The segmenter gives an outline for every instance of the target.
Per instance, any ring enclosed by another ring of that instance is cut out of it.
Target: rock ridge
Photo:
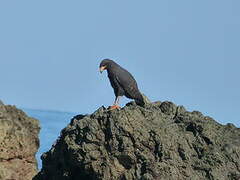
[[[37,162],[35,158],[35,155],[38,149],[39,145],[39,140],[38,136],[40,128],[38,120],[29,117],[22,111],[16,108],[15,106],[5,105],[0,101],[0,180],[29,180],[33,178],[37,173]]]
[[[43,164],[41,170],[34,180],[77,180],[106,179],[133,180],[137,179],[142,180],[170,180],[174,179],[183,180],[199,180],[203,179],[216,180],[240,180],[240,129],[236,127],[232,124],[222,125],[218,123],[213,119],[197,111],[189,112],[182,106],[177,106],[171,102],[166,101],[149,104],[144,107],[140,107],[133,103],[128,103],[123,109],[110,111],[103,107],[100,108],[92,114],[88,115],[78,115],[73,118],[67,127],[62,130],[60,136],[50,150],[42,155]]]

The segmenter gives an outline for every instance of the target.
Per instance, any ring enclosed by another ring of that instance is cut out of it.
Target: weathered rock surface
[[[37,163],[35,158],[35,154],[38,150],[39,144],[38,134],[40,129],[38,120],[29,117],[22,111],[18,109],[14,106],[7,106],[0,102],[0,180],[30,180],[36,175],[37,171]]]
[[[43,167],[41,171],[34,179],[39,180],[80,180],[103,179],[110,180],[114,179],[127,180],[134,180],[138,179],[145,180],[157,179],[158,180],[201,180],[205,179],[214,180],[240,180],[240,129],[231,124],[221,125],[211,118],[203,115],[198,111],[188,112],[181,106],[177,106],[170,102],[157,103],[150,104],[145,108],[137,106],[131,103],[120,110],[107,111],[103,106],[91,115],[79,115],[73,118],[67,127],[63,129],[59,138],[49,151],[42,155]]]

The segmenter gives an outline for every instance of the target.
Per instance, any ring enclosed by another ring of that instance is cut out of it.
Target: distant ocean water
[[[40,133],[40,147],[36,155],[36,156],[38,163],[38,167],[40,170],[42,166],[42,162],[40,158],[43,153],[49,150],[59,136],[62,129],[65,128],[70,121],[73,116],[77,115],[77,113],[62,112],[56,111],[39,110],[27,109],[23,109],[24,112],[29,116],[39,120],[41,128]]]

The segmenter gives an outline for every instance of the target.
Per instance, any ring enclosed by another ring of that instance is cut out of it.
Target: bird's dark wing
[[[124,91],[125,96],[129,98],[134,99],[140,100],[142,97],[137,85],[137,83],[133,76],[126,70],[122,68],[117,68],[115,72],[117,83],[121,86]]]
[[[110,81],[112,88],[113,86],[115,96],[117,97],[118,96],[122,96],[124,95],[124,91],[120,84],[119,83],[115,74],[110,72],[108,73],[108,77]]]

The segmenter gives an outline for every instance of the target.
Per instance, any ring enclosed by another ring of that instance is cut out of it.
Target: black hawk
[[[130,73],[115,62],[113,60],[107,59],[105,59],[101,61],[100,66],[100,70],[101,74],[104,70],[107,70],[108,76],[109,79],[112,87],[113,87],[116,99],[115,97],[115,100],[113,106],[110,107],[110,109],[118,109],[121,107],[117,104],[119,103],[119,98],[124,95],[128,98],[133,99],[134,99],[137,104],[139,105],[143,105],[144,103],[143,97],[138,88],[137,82],[136,81],[132,75]]]

